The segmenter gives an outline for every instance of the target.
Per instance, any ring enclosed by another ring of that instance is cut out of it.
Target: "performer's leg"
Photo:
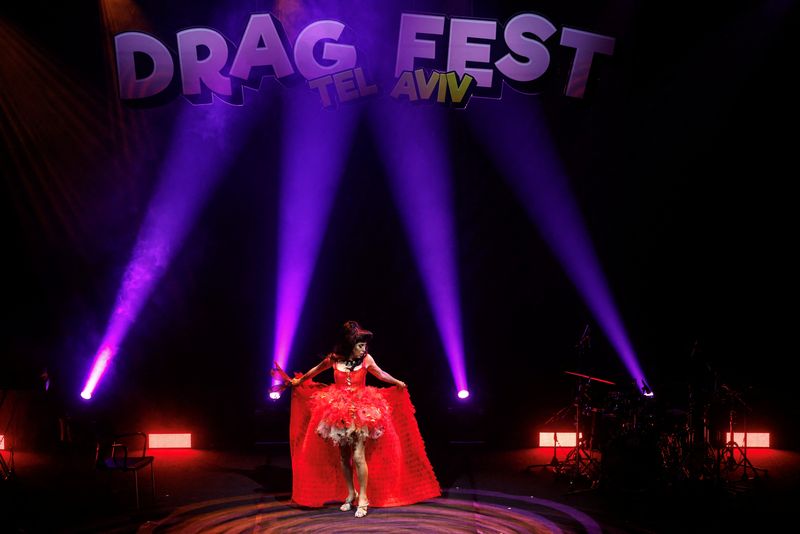
[[[346,501],[341,507],[342,511],[349,511],[351,507],[350,503],[352,503],[355,497],[355,490],[353,480],[353,474],[351,462],[353,455],[353,446],[349,444],[340,445],[340,460],[344,476],[348,489],[348,495]]]
[[[368,472],[368,468],[365,457],[365,443],[363,437],[359,437],[354,445],[353,458],[359,483],[359,489],[358,508],[356,512],[356,517],[363,517],[367,512],[368,499],[367,496]]]

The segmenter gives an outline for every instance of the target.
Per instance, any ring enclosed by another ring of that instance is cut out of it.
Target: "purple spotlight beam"
[[[513,91],[506,91],[501,106],[494,102],[483,102],[469,110],[475,132],[480,136],[533,220],[583,298],[637,385],[642,383],[644,376],[614,302],[581,215],[572,195],[545,126],[545,120],[535,103]],[[497,124],[495,128],[486,128],[486,124]]]
[[[346,160],[357,113],[354,107],[332,111],[321,109],[318,100],[310,93],[287,95],[283,151],[282,158],[278,249],[277,288],[274,335],[273,360],[286,369],[293,341],[324,233]]]
[[[460,307],[452,193],[450,181],[450,171],[445,159],[448,152],[445,129],[442,124],[441,110],[426,108],[408,109],[392,102],[373,109],[371,116],[375,133],[390,177],[395,199],[402,217],[409,242],[412,247],[449,363],[457,391],[466,390],[467,386]]]
[[[197,216],[241,145],[240,141],[252,123],[252,110],[218,104],[211,106],[198,107],[187,104],[175,127],[176,133],[162,169],[160,180],[139,233],[131,258],[126,270],[103,338],[81,395],[85,399],[91,398],[95,389],[157,283],[161,279]]]

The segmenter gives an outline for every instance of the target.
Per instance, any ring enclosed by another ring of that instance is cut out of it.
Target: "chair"
[[[155,500],[155,483],[153,467],[155,457],[146,455],[147,449],[147,435],[141,432],[112,435],[110,438],[97,440],[95,463],[98,470],[110,473],[117,472],[131,472],[134,479],[137,511],[140,507],[138,475],[139,470],[149,466],[150,470],[153,500]]]

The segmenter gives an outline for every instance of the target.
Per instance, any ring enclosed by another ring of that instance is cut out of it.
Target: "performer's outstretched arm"
[[[292,386],[296,386],[300,384],[305,381],[310,379],[332,366],[331,357],[327,357],[300,378],[292,378],[290,382]]]
[[[408,386],[403,382],[393,377],[388,373],[382,370],[376,363],[373,357],[368,354],[365,358],[364,363],[367,367],[368,371],[377,378],[382,381],[388,383],[398,386],[405,389]]]

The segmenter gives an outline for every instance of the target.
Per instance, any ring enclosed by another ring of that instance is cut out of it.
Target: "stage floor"
[[[755,480],[741,481],[741,469],[722,480],[691,480],[657,484],[642,477],[615,478],[593,485],[585,478],[557,472],[551,467],[528,467],[534,464],[550,464],[554,452],[551,448],[492,451],[477,443],[454,444],[430,455],[444,491],[443,497],[400,508],[371,508],[366,519],[339,511],[336,503],[321,509],[302,509],[290,503],[291,471],[286,443],[259,444],[248,450],[155,450],[156,495],[153,499],[147,468],[140,474],[141,510],[136,510],[132,475],[120,474],[109,478],[93,470],[92,458],[72,450],[43,453],[22,452],[15,455],[16,481],[2,483],[3,531],[20,532],[483,532],[648,533],[665,532],[766,532],[793,519],[800,483],[800,453],[780,450],[749,450],[748,457],[755,466],[769,471]],[[559,448],[558,459],[563,460],[569,450]]]

